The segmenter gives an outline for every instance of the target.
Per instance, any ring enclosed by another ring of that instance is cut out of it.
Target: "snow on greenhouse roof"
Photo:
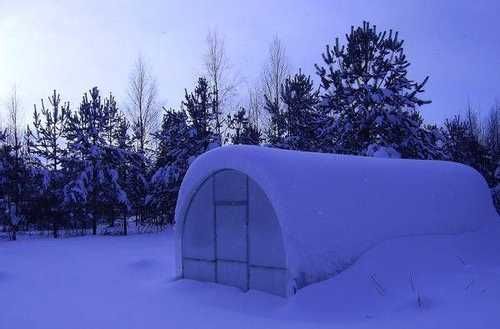
[[[233,169],[246,174],[261,186],[274,208],[283,233],[289,269],[295,275],[302,276],[306,283],[321,280],[341,271],[354,261],[365,251],[384,240],[403,236],[449,234],[455,234],[477,230],[481,225],[498,217],[493,205],[487,185],[481,175],[472,168],[459,164],[441,161],[388,159],[291,151],[255,146],[224,146],[201,155],[192,163],[181,186],[176,211],[176,223],[181,223],[190,200],[198,187],[205,179],[220,170]]]

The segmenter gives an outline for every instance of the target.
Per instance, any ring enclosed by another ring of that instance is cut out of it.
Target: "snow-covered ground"
[[[254,291],[246,293],[234,288],[185,280],[174,281],[173,231],[124,237],[86,237],[57,240],[47,239],[24,239],[14,242],[0,241],[0,329],[49,329],[204,328],[445,328],[500,329],[500,224],[493,224],[479,232],[456,236],[434,236],[403,238],[384,242],[363,255],[354,265],[334,278],[302,289],[292,298],[286,299]]]

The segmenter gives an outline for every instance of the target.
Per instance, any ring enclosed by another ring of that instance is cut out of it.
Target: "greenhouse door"
[[[241,289],[248,290],[248,272],[247,249],[247,225],[246,206],[236,205],[216,205],[216,221],[217,253],[216,264],[217,272],[216,281],[220,283],[241,288]]]
[[[215,177],[215,201],[216,251],[216,282],[248,290],[249,286],[248,277],[248,213],[247,190],[247,177],[239,173],[232,171],[224,171],[219,173]]]
[[[218,283],[237,287],[243,290],[254,289],[268,292],[282,296],[288,296],[288,273],[281,228],[269,199],[257,183],[244,174],[233,170],[224,170],[216,173],[205,180],[193,197],[186,215],[182,243],[182,272],[184,278]]]

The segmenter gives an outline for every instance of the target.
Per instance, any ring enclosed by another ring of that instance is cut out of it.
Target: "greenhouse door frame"
[[[257,184],[254,182],[250,183],[250,176],[235,170],[222,170],[214,173],[201,183],[193,195],[184,218],[185,223],[182,234],[184,239],[187,226],[186,222],[198,218],[194,217],[188,219],[191,205],[197,194],[204,188],[211,191],[212,196],[207,201],[206,205],[211,204],[212,209],[207,209],[207,213],[197,216],[210,216],[212,220],[212,231],[213,257],[191,257],[185,255],[185,240],[182,245],[182,276],[202,281],[214,282],[239,288],[245,291],[252,289],[268,291],[272,290],[277,294],[282,295],[286,294],[286,287],[278,288],[272,284],[273,288],[269,288],[260,281],[264,278],[268,280],[277,279],[286,284],[288,272],[286,266],[258,265],[251,262],[252,239],[256,239],[251,235],[251,216],[256,216],[250,214],[252,198],[250,194],[250,184]]]

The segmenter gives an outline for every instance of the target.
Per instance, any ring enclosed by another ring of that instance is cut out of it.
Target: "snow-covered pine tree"
[[[22,223],[26,224],[25,216],[29,213],[31,182],[31,172],[27,161],[26,146],[23,142],[23,133],[20,129],[19,123],[20,109],[19,100],[16,89],[14,88],[9,98],[7,106],[8,112],[8,124],[5,134],[2,133],[1,152],[0,157],[2,172],[1,174],[3,183],[0,188],[2,197],[6,206],[11,239],[15,240],[18,226]]]
[[[39,113],[36,105],[34,105],[33,120],[33,130],[28,125],[27,134],[30,142],[29,146],[32,152],[39,157],[44,168],[55,171],[60,168],[61,163],[65,154],[65,146],[63,142],[64,138],[64,130],[66,126],[66,122],[70,116],[69,103],[61,103],[60,95],[54,90],[52,95],[48,98],[50,107],[46,107],[43,98],[41,101],[41,108]]]
[[[497,103],[491,110],[488,115],[486,119],[484,133],[484,143],[492,160],[492,162],[495,166],[500,160],[500,103]],[[496,168],[493,168],[492,171],[496,171]]]
[[[346,39],[346,45],[341,45],[338,37],[333,48],[328,46],[323,56],[324,66],[316,65],[317,72],[321,79],[323,92],[321,105],[330,113],[332,119],[329,130],[332,150],[342,153],[410,158],[431,159],[440,158],[444,156],[439,143],[433,143],[434,137],[425,137],[429,133],[423,125],[419,108],[430,102],[419,98],[429,77],[420,82],[411,81],[407,76],[409,63],[404,52],[403,43],[397,32],[377,32],[376,27],[364,22],[362,27],[352,28]]]
[[[186,92],[181,111],[167,110],[164,115],[160,131],[154,134],[158,146],[155,170],[150,182],[150,192],[146,200],[146,205],[152,212],[152,217],[162,223],[172,222],[178,193],[183,178],[191,162],[199,155],[213,148],[221,146],[221,137],[216,131],[218,124],[212,108],[213,102],[212,96],[206,78],[199,78],[193,93]]]
[[[187,113],[189,118],[189,123],[192,128],[193,135],[192,138],[196,151],[192,155],[196,156],[221,145],[221,135],[217,134],[215,128],[217,124],[212,108],[213,101],[211,92],[206,79],[200,77],[193,93],[189,93],[185,90],[185,99],[182,104],[184,109]]]
[[[188,154],[191,147],[190,144],[190,129],[188,125],[188,118],[185,111],[176,111],[172,109],[169,109],[164,112],[160,131],[157,132],[153,135],[157,142],[156,157],[154,168],[157,169],[173,163],[180,158],[184,158],[183,155]]]
[[[494,186],[496,164],[490,156],[486,147],[481,144],[480,137],[470,118],[465,118],[458,115],[445,121],[443,130],[446,137],[446,142],[445,146],[450,158],[450,160],[468,165],[479,171],[485,178],[488,182],[490,186]]]
[[[226,141],[235,144],[255,145],[259,145],[262,140],[261,132],[259,130],[250,120],[245,108],[241,108],[240,110],[233,114],[228,114],[227,119],[228,127],[230,130],[227,134]]]
[[[118,167],[122,160],[120,151],[108,144],[108,123],[114,120],[118,113],[112,106],[106,106],[112,103],[109,99],[102,102],[98,88],[94,87],[89,93],[84,95],[79,109],[73,113],[68,121],[68,128],[66,132],[70,156],[67,162],[67,170],[71,176],[71,180],[65,187],[65,202],[73,211],[75,206],[80,215],[87,214],[92,226],[92,234],[97,234],[97,225],[100,220],[106,219],[111,223],[121,208],[128,207],[129,202],[126,194],[119,181]]]
[[[180,185],[190,163],[199,155],[213,148],[221,145],[221,137],[217,132],[218,124],[212,108],[213,103],[212,94],[205,78],[200,78],[193,93],[186,92],[181,111],[167,110],[164,115],[161,130],[154,134],[157,145],[155,170],[150,182],[150,191],[146,203],[148,209],[152,212],[152,216],[161,222],[172,222],[178,192]],[[248,142],[257,143],[260,139],[258,131],[249,125],[244,124],[242,132]]]
[[[120,112],[118,108],[117,103],[113,95],[110,93],[109,97],[104,100],[103,108],[104,122],[103,124],[104,136],[106,144],[111,147],[114,146],[118,146],[117,144],[120,131],[120,126],[124,120],[124,116]]]
[[[123,234],[128,235],[128,224],[127,219],[132,210],[137,218],[144,213],[145,199],[147,192],[147,184],[146,161],[143,153],[135,150],[134,145],[134,141],[129,134],[130,130],[130,124],[125,117],[121,116],[117,127],[116,138],[116,147],[119,152],[120,161],[118,165],[119,183],[126,193],[129,204],[124,206],[123,221]]]
[[[121,115],[122,116],[117,116],[117,121],[116,130],[113,135],[116,142],[116,146],[120,149],[127,150],[132,150],[134,145],[134,141],[130,134],[130,127],[131,127],[130,123],[125,116]]]
[[[286,131],[286,126],[285,117],[282,112],[281,106],[281,102],[277,103],[275,99],[269,98],[267,94],[264,94],[264,104],[263,109],[267,112],[269,117],[268,122],[268,126],[266,130],[266,137],[269,144],[279,147],[284,147],[284,138]]]
[[[284,84],[281,87],[281,98],[284,105],[284,110],[281,114],[285,129],[285,136],[283,136],[284,147],[295,150],[314,151],[321,150],[321,135],[322,127],[327,119],[326,115],[317,106],[319,99],[319,90],[315,90],[313,83],[309,76],[304,75],[300,70],[297,74],[287,77]]]
[[[114,220],[121,214],[123,222],[123,234],[128,235],[128,217],[132,210],[135,213],[137,218],[143,217],[147,182],[146,175],[147,168],[145,154],[134,149],[134,139],[130,136],[131,125],[123,114],[118,108],[117,103],[113,95],[110,93],[109,97],[104,100],[103,108],[104,120],[104,134],[108,157],[114,164],[113,166],[118,173],[118,186],[122,189],[121,194],[125,193],[123,201],[115,197],[115,203],[113,208],[108,216],[109,225],[114,227]]]
[[[9,235],[11,240],[16,240],[16,233],[20,223],[27,223],[26,219],[33,211],[31,200],[33,195],[33,191],[36,190],[34,173],[28,164],[26,150],[20,139],[10,138],[8,133],[0,133],[0,194],[1,206],[4,216],[4,221],[9,228]]]
[[[8,217],[8,204],[6,199],[7,195],[6,191],[7,179],[6,171],[7,171],[6,163],[7,149],[7,130],[0,130],[0,223],[4,232],[6,232],[8,227],[10,226],[10,221]]]
[[[491,170],[493,174],[494,179],[491,184],[494,201],[498,212],[500,213],[500,103],[496,103],[490,111],[486,120],[485,129],[485,144],[487,149],[493,166]]]
[[[189,126],[188,121],[188,117],[185,111],[177,111],[169,109],[164,112],[162,123],[161,130],[154,134],[157,144],[157,159],[155,165],[155,171],[151,178],[150,187],[150,192],[147,198],[147,206],[150,211],[153,218],[161,223],[172,223],[173,221],[178,192],[183,178],[188,168],[190,161],[197,155],[198,147],[198,143],[191,138],[194,136],[194,128]]]
[[[60,95],[54,90],[52,95],[48,99],[50,106],[46,107],[42,98],[40,113],[34,104],[33,123],[33,130],[28,125],[27,130],[26,139],[29,150],[35,157],[37,161],[33,161],[40,173],[44,172],[45,182],[40,188],[43,193],[39,193],[36,202],[41,205],[39,216],[38,220],[49,224],[52,228],[54,238],[58,238],[58,231],[63,222],[65,216],[61,205],[63,202],[63,195],[62,188],[64,185],[65,176],[61,170],[61,165],[66,154],[65,142],[64,138],[66,123],[70,115],[69,103],[61,103]]]
[[[500,214],[500,160],[498,163],[497,161],[496,169],[494,174],[495,182],[491,191],[492,191],[492,195],[494,203],[498,213]]]

